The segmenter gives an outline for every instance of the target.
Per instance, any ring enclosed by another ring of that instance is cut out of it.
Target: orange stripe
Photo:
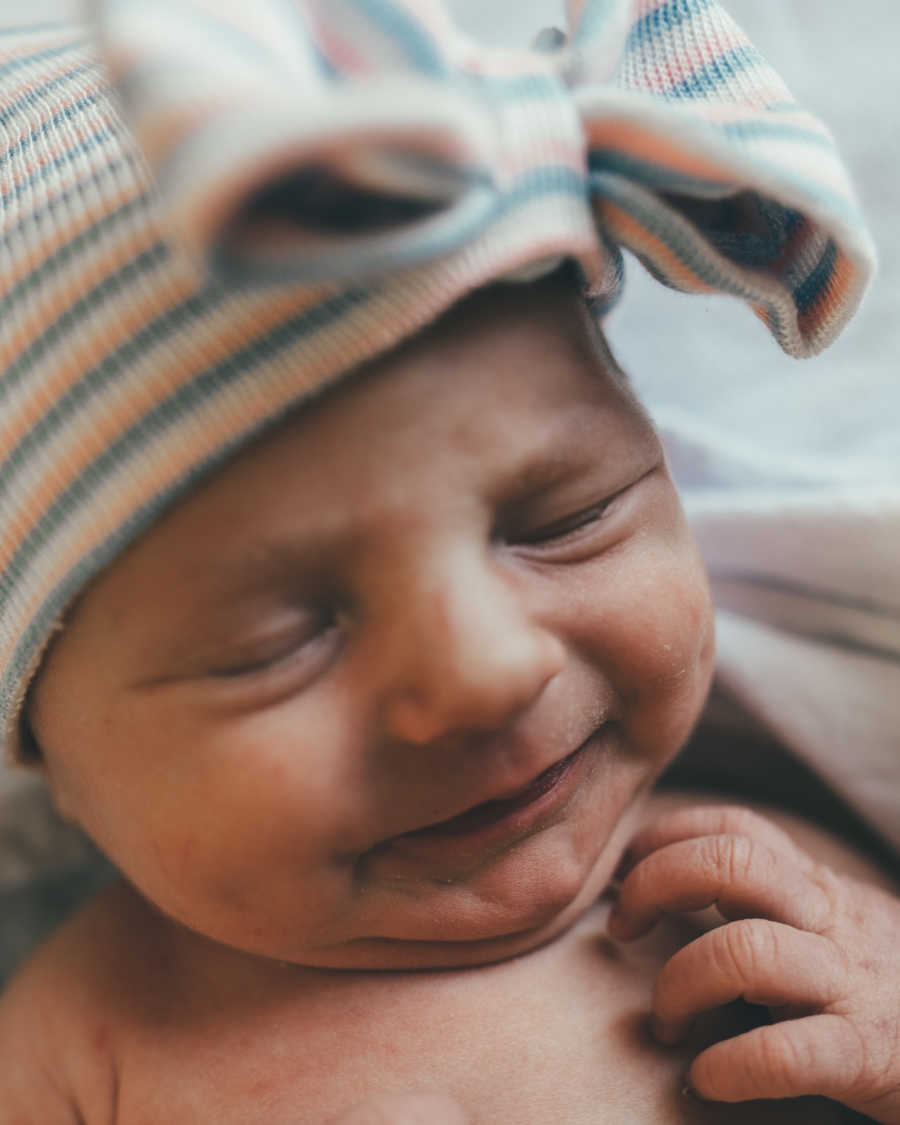
[[[66,132],[60,143],[39,148],[35,145],[30,152],[39,158],[31,163],[25,165],[20,174],[10,179],[9,184],[16,189],[37,171],[41,170],[64,154],[71,154],[83,158],[83,153],[72,153],[73,146],[78,143],[92,140],[94,134],[103,128],[113,132],[113,126],[118,123],[114,113],[103,113],[97,108],[95,118],[87,124],[78,123],[73,125],[69,119],[66,126]],[[47,125],[52,117],[62,109],[69,108],[75,102],[62,106],[57,104],[52,107],[53,111],[48,117],[38,120],[36,128]],[[97,154],[103,157],[104,151],[98,143]],[[80,92],[76,101],[85,95]],[[64,189],[72,184],[62,184]]]
[[[14,267],[3,274],[4,288],[10,290],[22,281],[28,275],[36,272],[44,266],[50,258],[65,245],[98,224],[116,210],[137,198],[142,192],[129,187],[101,201],[86,199],[84,209],[72,218],[68,225],[63,224],[55,226],[51,237],[44,238],[39,244],[28,248],[27,252],[17,257]],[[42,294],[46,283],[42,282]]]
[[[47,412],[48,404],[56,402],[89,370],[167,307],[186,298],[193,289],[183,282],[181,289],[170,281],[166,293],[158,292],[138,304],[129,302],[124,309],[118,305],[107,314],[105,327],[94,324],[94,332],[68,351],[64,361],[53,367],[39,394],[33,392],[16,406],[6,405],[3,430],[4,446],[12,448],[21,441],[39,418]],[[84,274],[72,282],[50,302],[49,309],[43,305],[31,309],[31,321],[39,322],[27,326],[31,331],[30,343],[35,343],[45,331],[49,330],[84,292],[88,278]],[[133,259],[135,250],[147,249],[155,240],[146,236],[136,247],[119,245],[93,271],[97,280],[110,275],[100,272],[102,265],[109,264],[113,269]]]
[[[825,311],[830,307],[842,306],[850,289],[857,281],[857,271],[851,260],[843,252],[838,251],[831,277],[828,284],[809,307],[798,316],[798,323],[804,335],[808,335],[823,322]]]
[[[22,534],[23,540],[42,519],[53,502],[122,433],[171,395],[174,390],[275,326],[292,313],[299,313],[314,302],[318,294],[305,292],[302,302],[294,292],[277,301],[270,299],[260,306],[247,308],[243,316],[236,318],[233,311],[226,308],[214,322],[203,325],[209,337],[206,341],[191,340],[193,363],[177,364],[178,382],[172,383],[170,368],[159,371],[155,380],[140,385],[141,395],[133,385],[131,394],[117,398],[98,416],[91,416],[88,424],[67,435],[69,450],[58,455],[65,461],[65,474],[43,479],[30,495],[28,504],[31,521]],[[32,420],[46,411],[48,402],[55,402],[84,371],[95,365],[111,351],[114,343],[110,337],[102,335],[79,352],[41,397],[40,407],[27,412]],[[116,320],[123,339],[132,337],[137,329],[153,319],[147,313],[158,313],[178,302],[164,302],[159,295],[154,307],[145,302],[133,315]],[[186,290],[177,297],[184,299],[190,292]],[[19,426],[19,437],[28,431]],[[248,321],[253,333],[247,331]]]
[[[718,289],[698,277],[688,265],[675,255],[671,248],[630,215],[615,204],[603,200],[596,208],[601,223],[608,228],[615,241],[619,241],[630,249],[638,249],[648,256],[667,278],[677,282],[689,291],[703,293],[717,293]]]
[[[36,94],[45,87],[59,78],[63,78],[73,70],[73,59],[48,61],[39,60],[25,67],[20,73],[25,80],[20,84],[15,84],[15,79],[11,80],[8,87],[4,91],[4,98],[7,105],[19,100],[24,96]],[[96,84],[87,89],[79,89],[73,101],[77,101],[87,93],[98,93],[99,89]],[[12,58],[26,57],[34,54],[33,45],[29,45],[28,50],[5,57]],[[56,114],[64,107],[57,100],[52,103],[50,117]],[[77,65],[82,66],[86,62],[96,62],[96,58],[90,55],[78,59]],[[84,80],[80,74],[70,79],[74,84]],[[57,45],[75,45],[63,43],[59,44],[54,42],[41,50],[48,50]],[[34,77],[34,70],[37,66],[41,68],[39,76]],[[42,123],[50,119],[46,118]]]
[[[589,141],[589,148],[607,147],[653,164],[685,174],[714,180],[733,179],[733,174],[727,168],[699,155],[686,152],[657,132],[652,132],[632,122],[608,121],[593,122],[589,120],[584,124]]]
[[[143,464],[139,478],[132,479],[124,491],[117,492],[102,505],[91,505],[96,518],[71,542],[66,544],[65,558],[58,555],[62,545],[58,536],[52,541],[51,556],[54,564],[49,571],[42,573],[34,595],[26,604],[22,620],[31,622],[49,594],[79,560],[91,549],[112,535],[137,508],[162,491],[194,465],[197,459],[196,446],[188,446],[183,427],[178,427],[171,432],[165,455],[158,458],[151,473]],[[225,415],[218,417],[216,431],[204,430],[204,453],[220,447],[225,440],[261,421],[277,406],[287,404],[294,395],[285,396],[273,404],[270,393],[264,397],[261,386],[256,412],[250,413],[251,402],[246,394],[236,396]],[[49,493],[54,499],[62,490],[57,481]],[[34,495],[46,497],[48,490],[45,486]],[[29,526],[22,538],[32,531]],[[291,391],[296,388],[292,380]]]
[[[76,277],[67,277],[57,274],[51,280],[40,282],[40,305],[29,309],[29,316],[21,333],[27,336],[31,344],[35,342],[91,289],[159,242],[159,231],[145,228],[138,237],[126,244],[120,241],[103,257],[87,266],[82,260],[75,264],[85,272]],[[4,432],[15,432],[13,423],[8,414],[4,420]],[[44,264],[45,258],[36,268]]]

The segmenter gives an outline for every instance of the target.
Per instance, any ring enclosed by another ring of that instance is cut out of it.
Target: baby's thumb
[[[346,1112],[333,1121],[331,1125],[470,1125],[470,1120],[455,1101],[445,1095],[435,1094],[401,1094],[374,1097]]]

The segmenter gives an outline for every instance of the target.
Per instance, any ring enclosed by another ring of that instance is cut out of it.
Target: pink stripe
[[[335,34],[331,23],[317,18],[318,8],[314,7],[308,15],[312,27],[314,40],[319,49],[337,69],[343,73],[358,75],[370,73],[375,69],[369,59],[357,49],[352,41]]]
[[[77,119],[78,123],[73,126],[70,118],[66,127],[69,135],[60,143],[45,145],[37,150],[37,142],[28,148],[29,154],[38,154],[38,159],[25,165],[19,173],[10,179],[10,186],[15,189],[36,172],[45,168],[59,157],[76,152],[78,143],[97,139],[104,132],[110,133],[114,118],[110,112],[103,112],[96,123],[96,127],[90,128],[82,122],[81,116]],[[39,123],[46,124],[49,117]],[[69,103],[65,108],[71,108],[73,103]],[[51,116],[60,110],[56,109]],[[83,93],[76,100],[80,100]]]
[[[24,95],[33,94],[58,79],[66,76],[73,68],[72,59],[65,60],[55,60],[52,65],[39,62],[26,66],[23,76],[26,80],[19,85],[11,85],[8,92],[4,90],[4,97],[7,102],[18,101]],[[41,71],[38,77],[31,79],[29,73],[34,66],[48,65],[48,70]],[[14,53],[4,57],[13,59],[34,54],[33,49],[21,55]],[[85,79],[80,75],[72,77],[71,81],[84,83]],[[54,112],[58,111],[60,107],[58,102],[53,102]],[[86,85],[80,90],[80,97],[86,92]],[[90,89],[95,91],[95,84],[91,82]]]
[[[742,36],[734,35],[718,37],[714,43],[703,42],[688,46],[676,57],[667,56],[664,65],[656,64],[647,65],[646,61],[642,59],[641,85],[646,88],[661,92],[670,90],[718,58],[737,47],[748,46],[747,42]],[[643,80],[646,73],[648,80]]]

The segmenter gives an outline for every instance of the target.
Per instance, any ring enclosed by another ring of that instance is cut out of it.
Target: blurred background
[[[831,126],[852,172],[880,251],[880,273],[856,319],[838,342],[816,360],[800,362],[786,358],[745,307],[729,299],[685,297],[663,289],[630,260],[625,297],[606,325],[614,350],[658,421],[703,546],[717,559],[729,554],[728,536],[745,534],[731,516],[739,510],[764,517],[764,547],[781,558],[781,602],[774,608],[744,599],[745,617],[720,620],[720,659],[729,691],[779,739],[798,753],[882,833],[900,847],[900,671],[900,361],[900,124],[900,69],[896,65],[900,7],[895,0],[721,0],[806,106]],[[4,774],[0,766],[0,981],[23,952],[105,874],[87,843],[57,821],[35,779]],[[464,27],[491,44],[527,44],[543,25],[565,26],[562,0],[446,0]],[[881,648],[833,641],[844,626],[815,626],[818,602],[784,602],[796,573],[818,568],[839,591],[839,604],[869,616]],[[0,26],[76,18],[86,9],[76,0],[0,0]],[[797,494],[809,496],[821,517],[805,546],[790,531],[795,515],[779,517],[779,497],[789,497],[795,514]],[[883,505],[872,517],[870,495]],[[867,602],[867,583],[880,594]],[[855,519],[862,503],[868,522]]]

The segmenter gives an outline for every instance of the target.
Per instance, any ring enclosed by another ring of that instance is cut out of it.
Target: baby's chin
[[[640,808],[634,804],[593,856],[570,860],[566,871],[564,849],[559,849],[560,862],[528,877],[528,864],[519,865],[521,857],[513,857],[506,871],[502,863],[488,869],[484,883],[476,879],[459,885],[433,886],[405,908],[399,900],[386,936],[359,936],[329,947],[303,951],[291,960],[316,968],[398,971],[474,967],[517,957],[548,944],[573,926],[603,895],[634,827]],[[534,857],[549,858],[538,842]]]
[[[327,953],[320,964],[315,956],[316,963],[306,962],[312,967],[365,971],[409,971],[454,969],[486,965],[521,956],[540,948],[556,939],[576,924],[601,896],[610,881],[607,876],[586,884],[583,893],[551,919],[541,925],[503,933],[492,937],[450,940],[405,940],[392,938],[360,939]]]

